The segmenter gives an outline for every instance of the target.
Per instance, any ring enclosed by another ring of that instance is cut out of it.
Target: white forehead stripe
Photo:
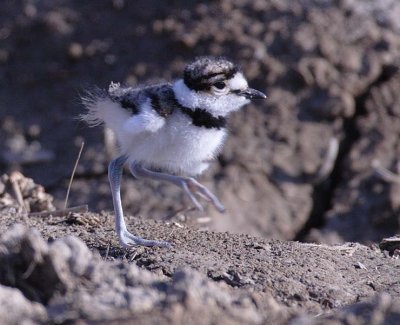
[[[242,89],[246,89],[248,86],[248,84],[246,80],[241,72],[237,72],[234,76],[234,77],[228,80],[227,82],[230,89],[235,90]]]

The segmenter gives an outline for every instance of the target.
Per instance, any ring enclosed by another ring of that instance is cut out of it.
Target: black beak
[[[265,94],[260,91],[250,88],[248,88],[240,93],[248,99],[266,99],[267,97]]]

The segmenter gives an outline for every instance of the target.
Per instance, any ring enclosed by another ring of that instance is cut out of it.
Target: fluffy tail
[[[81,98],[83,104],[86,110],[86,113],[80,115],[79,119],[85,122],[92,127],[103,124],[114,132],[119,140],[123,124],[129,117],[129,113],[125,110],[121,108],[121,106],[110,98],[109,94],[119,88],[119,84],[111,83],[110,87],[108,91],[98,88],[94,88],[86,91],[86,93]]]
[[[79,115],[78,119],[87,123],[91,127],[97,126],[105,123],[105,121],[102,106],[100,103],[109,100],[108,93],[103,89],[96,87],[90,89],[86,89],[84,95],[81,96],[81,101],[86,111],[85,113]]]

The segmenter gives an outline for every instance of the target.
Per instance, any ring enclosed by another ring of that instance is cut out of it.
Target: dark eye
[[[217,82],[213,84],[214,87],[221,90],[225,88],[225,86],[226,86],[224,82],[220,81],[222,82]]]

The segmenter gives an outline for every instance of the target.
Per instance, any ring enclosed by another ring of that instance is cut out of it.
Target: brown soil
[[[73,322],[78,320],[155,323],[160,321],[209,323],[226,322],[315,324],[324,323],[399,323],[399,270],[397,245],[385,253],[376,248],[377,243],[400,232],[399,203],[400,76],[398,69],[400,58],[400,3],[396,0],[377,1],[291,0],[260,1],[244,0],[211,1],[135,2],[117,0],[91,1],[42,0],[3,2],[0,8],[0,174],[19,170],[44,188],[22,177],[15,179],[21,189],[25,207],[18,203],[9,179],[3,177],[0,182],[0,228],[2,235],[1,264],[0,308],[13,308],[23,317],[41,322]],[[268,102],[252,105],[233,115],[229,122],[231,134],[223,151],[211,169],[200,180],[218,195],[229,210],[224,216],[209,208],[204,215],[183,210],[188,203],[180,191],[166,184],[134,180],[126,174],[123,183],[123,203],[132,229],[143,236],[172,240],[173,250],[139,248],[130,253],[119,248],[113,229],[113,217],[108,212],[29,218],[21,216],[28,207],[32,212],[62,208],[71,171],[82,141],[86,143],[72,188],[69,206],[89,204],[90,211],[112,210],[106,172],[108,160],[102,129],[88,129],[74,119],[82,110],[78,98],[82,89],[93,84],[106,88],[111,80],[134,84],[152,80],[178,78],[186,62],[202,54],[224,55],[241,64],[252,86],[268,93]],[[318,173],[325,160],[331,139],[339,141],[339,152],[322,178]],[[85,242],[68,239],[47,243],[28,230],[10,228],[15,222],[37,228],[43,237],[51,240],[72,234]],[[45,282],[36,283],[32,272],[41,278],[53,273],[51,290]],[[340,246],[318,246],[282,240],[310,241]],[[87,277],[70,263],[94,270]],[[94,298],[96,309],[87,307],[88,295]],[[58,263],[66,268],[50,270]],[[76,261],[68,255],[78,253]],[[100,272],[103,267],[111,276]],[[57,247],[64,247],[58,256]]]
[[[124,323],[137,322],[141,324],[165,323],[226,324],[236,323],[257,324],[271,323],[278,324],[290,323],[295,324],[321,323],[330,318],[340,323],[349,318],[356,324],[363,324],[376,317],[380,324],[400,321],[400,263],[398,250],[382,251],[376,246],[369,247],[355,243],[332,246],[265,239],[243,235],[195,230],[176,222],[163,223],[127,217],[128,228],[143,237],[167,240],[173,245],[172,249],[139,247],[131,250],[120,249],[114,230],[114,216],[109,214],[54,212],[50,214],[36,215],[19,212],[20,206],[12,197],[13,188],[5,181],[1,196],[0,233],[0,302],[0,322],[5,323],[20,323],[27,320],[38,322],[67,323],[79,321],[101,323]],[[28,202],[52,203],[50,197],[41,195],[40,187],[20,178],[19,182],[22,194],[31,187],[30,195],[22,195],[29,210],[32,205]],[[6,311],[11,308],[16,312],[10,314]]]

